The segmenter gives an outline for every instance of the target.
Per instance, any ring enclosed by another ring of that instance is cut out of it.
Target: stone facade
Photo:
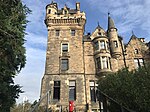
[[[98,110],[98,103],[96,98],[95,93],[97,86],[96,82],[99,78],[104,76],[107,72],[115,72],[124,67],[129,67],[130,70],[134,69],[139,66],[143,66],[144,63],[150,60],[150,54],[148,44],[144,43],[143,38],[138,38],[133,34],[128,44],[124,46],[123,42],[122,37],[118,36],[117,29],[115,26],[114,22],[110,16],[108,16],[108,30],[106,31],[98,25],[93,33],[91,34],[84,35],[84,29],[86,21],[85,13],[80,11],[80,3],[76,3],[76,9],[71,9],[66,6],[60,10],[58,8],[56,3],[52,2],[46,6],[46,16],[45,23],[48,29],[48,38],[47,47],[46,62],[45,73],[42,80],[41,89],[41,99],[49,90],[50,92],[48,101],[49,105],[48,105],[50,109],[56,110],[60,108],[65,111],[69,105],[69,101],[73,98],[75,106],[76,111],[80,111],[82,112],[87,111]],[[44,99],[40,106],[46,105],[47,99]]]

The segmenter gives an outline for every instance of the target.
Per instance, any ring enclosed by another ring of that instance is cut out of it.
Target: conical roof
[[[108,29],[115,28],[115,25],[113,20],[108,14]]]

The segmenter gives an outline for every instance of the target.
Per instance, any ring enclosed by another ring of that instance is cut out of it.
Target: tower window
[[[94,82],[96,81],[90,81],[90,93],[91,101],[96,102],[96,93],[97,87],[98,85]]]
[[[69,81],[69,100],[71,101],[72,100],[76,100],[76,85],[75,81]]]
[[[68,59],[62,59],[61,62],[61,70],[64,71],[68,70],[69,66],[68,65]]]
[[[62,44],[62,52],[68,52],[68,44],[66,43],[64,44]]]
[[[97,40],[95,43],[95,50],[99,50],[99,42]]]
[[[100,49],[105,49],[105,42],[104,41],[100,41]]]
[[[71,30],[71,36],[75,36],[75,30]]]
[[[60,30],[56,30],[56,36],[59,36],[60,34]]]
[[[51,9],[48,9],[48,14],[51,14]]]
[[[114,47],[117,48],[118,46],[118,45],[117,41],[114,41]]]
[[[60,100],[60,81],[54,81],[54,86],[53,99],[58,100]]]
[[[101,69],[101,65],[100,58],[99,56],[97,59],[96,57],[97,68],[100,69]]]

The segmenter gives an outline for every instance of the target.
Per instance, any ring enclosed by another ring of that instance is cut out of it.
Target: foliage
[[[111,97],[124,106],[132,110],[139,112],[150,112],[150,69],[150,65],[148,65],[146,66],[133,71],[128,71],[127,67],[121,70],[116,73],[107,75],[106,77],[100,80],[99,81],[99,89],[110,97]]]
[[[15,99],[19,97],[19,93],[22,92],[21,89],[22,88],[18,85],[15,85],[13,79],[17,73],[19,73],[21,69],[25,66],[26,59],[25,54],[25,49],[23,45],[24,45],[25,39],[24,40],[25,33],[25,29],[28,21],[26,20],[26,16],[30,11],[26,6],[22,4],[21,0],[0,0],[0,108],[1,112],[8,112],[10,111],[10,107],[15,103]]]
[[[17,104],[16,104],[11,108],[11,112],[29,112],[30,108],[32,104],[28,101],[25,101],[25,102]]]
[[[34,107],[37,103],[36,99],[33,103],[31,103],[28,101],[26,101],[22,103],[16,104],[12,107],[10,112],[29,112],[33,109],[31,108],[35,108]],[[43,112],[46,110],[42,107],[38,107],[35,111],[36,112]]]

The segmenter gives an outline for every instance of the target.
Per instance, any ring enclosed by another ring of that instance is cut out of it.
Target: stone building
[[[133,34],[129,42],[125,45],[122,37],[118,35],[117,29],[112,18],[108,14],[108,28],[106,32],[99,24],[93,33],[84,35],[84,30],[86,21],[86,17],[84,12],[80,11],[80,3],[76,3],[76,9],[70,9],[65,5],[63,9],[58,9],[57,3],[52,2],[46,6],[46,14],[45,23],[48,29],[48,38],[46,58],[45,73],[42,80],[41,89],[41,98],[50,90],[49,101],[49,108],[57,111],[61,106],[62,110],[68,109],[69,101],[74,101],[76,111],[82,111],[80,112],[89,111],[95,111],[99,109],[99,106],[97,101],[95,92],[97,87],[97,83],[98,78],[103,77],[106,73],[111,72],[115,72],[124,67],[129,67],[130,70],[138,68],[139,66],[143,66],[150,58],[150,54],[148,44],[144,43],[144,38],[138,38]],[[46,99],[40,104],[42,105],[46,105]]]

